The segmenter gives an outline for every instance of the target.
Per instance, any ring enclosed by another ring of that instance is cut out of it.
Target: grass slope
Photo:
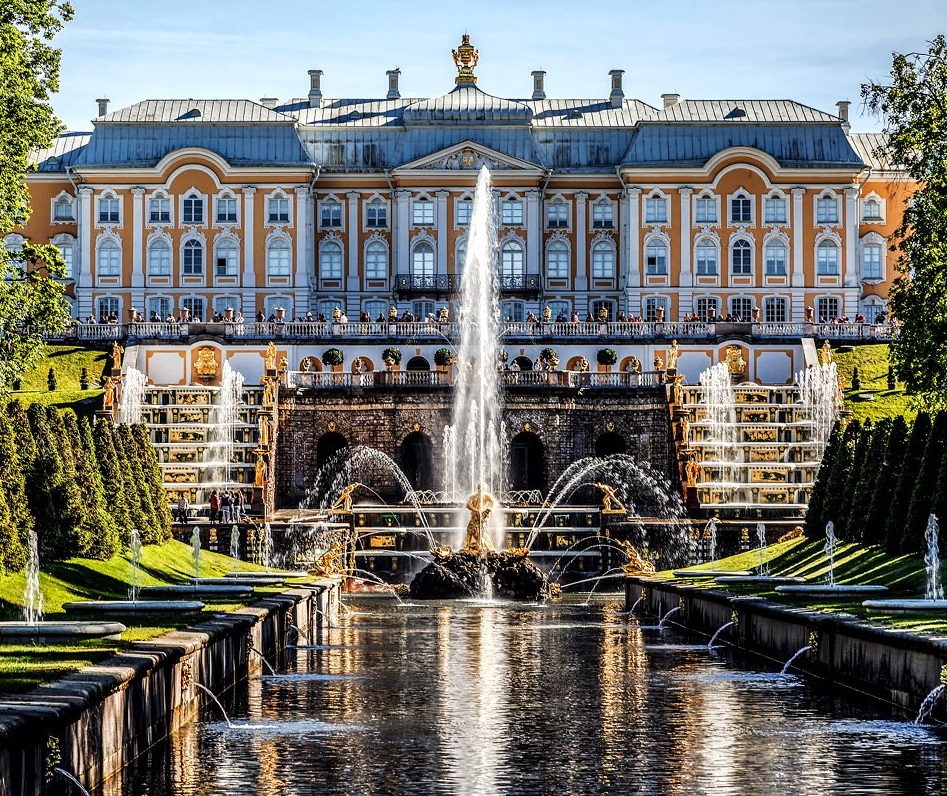
[[[34,403],[74,408],[79,413],[90,413],[98,407],[103,390],[99,387],[109,358],[108,352],[72,345],[57,346],[48,346],[46,356],[22,376],[21,383],[22,390],[11,392],[11,397],[19,399],[25,406]],[[91,387],[87,390],[80,390],[80,377],[83,366],[87,369]],[[55,371],[58,390],[48,391],[47,379],[50,367]]]
[[[883,418],[903,415],[910,421],[916,416],[916,410],[902,388],[888,390],[887,375],[889,367],[889,346],[885,344],[853,345],[850,352],[834,351],[833,358],[845,382],[845,408],[851,411],[861,423],[870,418],[874,423]],[[854,371],[857,366],[861,383],[861,390],[855,391],[851,389]],[[873,400],[862,400],[869,396]]]

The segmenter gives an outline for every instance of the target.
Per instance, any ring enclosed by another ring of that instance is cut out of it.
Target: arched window
[[[838,246],[833,240],[822,240],[817,247],[817,275],[833,275],[837,276],[839,273],[839,251]]]
[[[321,246],[319,257],[319,266],[320,278],[323,280],[341,280],[342,276],[342,266],[343,262],[341,245],[333,240]]]
[[[121,252],[118,243],[112,240],[106,240],[99,245],[97,255],[97,272],[99,276],[119,276],[121,268]]]
[[[593,279],[615,279],[615,249],[605,241],[601,241],[592,246],[592,275]]]
[[[215,275],[219,277],[234,277],[238,275],[238,246],[235,240],[229,239],[224,239],[217,244],[215,256]]]
[[[266,265],[268,277],[287,277],[291,275],[291,250],[288,242],[281,239],[275,239],[268,245],[266,253]]]
[[[547,248],[546,263],[546,273],[547,279],[564,280],[569,278],[569,252],[568,247],[565,242],[560,240],[552,242]]]
[[[61,196],[56,201],[54,207],[54,221],[70,221],[74,220],[73,199],[67,196]]]
[[[750,244],[747,240],[741,239],[735,242],[731,250],[731,273],[734,275],[752,275],[752,249]]]
[[[501,250],[501,279],[506,280],[515,279],[523,277],[525,268],[523,247],[518,241],[510,240],[503,243]]]
[[[668,248],[666,242],[659,240],[655,240],[647,244],[645,252],[646,266],[646,273],[650,275],[667,275]]]
[[[192,239],[185,242],[183,249],[182,266],[182,275],[187,276],[203,276],[204,270],[204,250],[203,245],[200,241]]]
[[[435,254],[434,249],[430,242],[426,241],[421,241],[413,248],[411,261],[412,269],[412,275],[416,277],[433,277],[435,270]]]
[[[784,243],[780,240],[772,240],[766,244],[764,248],[766,275],[771,276],[782,276],[786,275],[787,265],[787,249]]]
[[[863,209],[863,219],[867,221],[878,221],[882,220],[880,201],[872,198],[864,202]]]
[[[171,245],[165,240],[155,240],[148,246],[147,261],[148,272],[149,276],[171,276]]]
[[[388,276],[388,254],[386,246],[381,241],[375,241],[366,246],[365,259],[365,276],[366,280],[376,281],[387,280]]]
[[[366,211],[366,226],[373,228],[387,227],[387,206],[381,199],[374,199],[367,204]]]
[[[716,275],[718,268],[718,252],[716,243],[712,240],[707,238],[703,238],[696,243],[695,250],[696,273],[699,275]]]

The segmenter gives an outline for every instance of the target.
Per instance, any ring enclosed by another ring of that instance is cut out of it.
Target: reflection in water
[[[289,651],[287,672],[305,677],[253,679],[224,702],[235,722],[257,725],[234,733],[211,712],[141,758],[125,777],[108,784],[97,796],[260,796],[324,794],[427,794],[620,793],[725,796],[884,794],[893,796],[940,792],[945,757],[941,730],[911,725],[909,717],[880,715],[883,707],[847,704],[836,695],[821,694],[792,675],[739,671],[719,651],[712,654],[671,630],[640,632],[636,618],[616,613],[619,606],[602,599],[582,607],[580,598],[544,607],[459,602],[396,608],[393,603],[366,599],[321,638],[324,648]]]

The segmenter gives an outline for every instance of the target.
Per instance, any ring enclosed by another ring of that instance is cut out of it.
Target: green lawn
[[[103,390],[99,387],[106,367],[109,363],[108,352],[72,345],[48,346],[46,357],[25,373],[21,380],[21,390],[12,392],[11,397],[19,399],[25,406],[34,403],[74,408],[79,413],[89,414],[99,407]],[[83,366],[87,369],[90,382],[90,390],[80,390],[80,377]],[[49,391],[47,380],[50,367],[55,372],[58,390]]]
[[[874,423],[885,417],[903,416],[910,421],[917,415],[910,398],[904,392],[903,387],[898,387],[894,390],[888,390],[887,379],[889,364],[887,343],[886,344],[854,345],[851,352],[834,351],[833,358],[845,382],[845,406],[861,423],[870,418]],[[854,367],[858,368],[861,384],[861,391],[852,390]]]

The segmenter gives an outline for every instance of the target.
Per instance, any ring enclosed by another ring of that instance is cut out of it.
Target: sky
[[[110,98],[112,111],[145,99],[305,97],[309,88],[308,69],[322,69],[324,97],[385,97],[387,69],[400,68],[402,97],[432,97],[451,90],[456,72],[450,54],[466,30],[479,50],[478,86],[488,93],[516,99],[531,96],[533,70],[545,69],[547,97],[606,98],[609,92],[609,69],[624,69],[624,95],[660,107],[662,93],[678,93],[685,99],[791,99],[834,113],[837,100],[851,100],[851,122],[856,131],[880,130],[882,122],[862,109],[858,89],[865,80],[887,77],[893,52],[923,51],[935,34],[947,32],[946,0],[613,0],[466,0],[462,2],[367,0],[162,0],[150,3],[133,0],[72,0],[76,15],[55,41],[63,51],[61,85],[53,105],[69,130],[91,130],[98,97]]]

